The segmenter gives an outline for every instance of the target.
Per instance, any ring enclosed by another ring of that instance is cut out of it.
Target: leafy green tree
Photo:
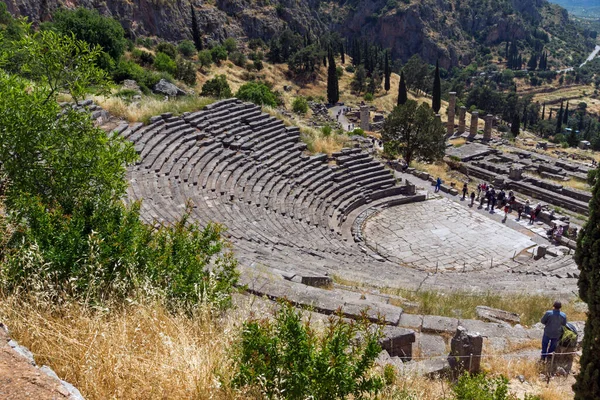
[[[434,79],[432,99],[432,108],[435,113],[438,114],[441,107],[441,84],[439,68],[439,61],[437,61],[434,75]]]
[[[399,86],[399,92],[398,96],[397,105],[402,105],[406,103],[408,99],[407,95],[407,91],[405,79],[403,70],[401,72]]]
[[[223,98],[228,98],[232,97],[232,93],[230,87],[228,83],[225,75],[216,75],[215,77],[205,82],[202,88],[201,95],[204,96],[215,97],[220,99]]]
[[[62,110],[54,100],[53,89],[43,86],[27,95],[27,83],[16,78],[0,72],[1,91],[0,107],[3,111],[0,115],[0,157],[2,161],[2,172],[8,177],[7,204],[11,205],[23,193],[41,198],[43,204],[61,206],[67,214],[88,199],[95,199],[114,194],[123,195],[126,187],[124,163],[133,161],[136,157],[133,148],[117,135],[108,135],[103,131],[94,127],[88,115],[69,108]],[[93,67],[79,64],[83,69]]]
[[[202,39],[195,11],[193,4],[190,4],[191,10],[191,25],[192,37],[196,50],[199,51],[203,50],[203,46]]]
[[[279,394],[285,393],[285,399],[302,399],[311,398],[316,400],[345,399],[350,397],[358,399],[371,397],[378,394],[383,387],[383,380],[379,375],[370,373],[374,362],[381,349],[378,343],[380,329],[371,329],[369,321],[345,323],[342,318],[331,318],[325,335],[318,336],[308,323],[303,323],[301,314],[288,304],[283,304],[282,308],[278,311],[273,322],[266,320],[252,320],[244,323],[241,338],[235,348],[235,357],[237,361],[237,372],[233,381],[234,387],[247,387],[261,390],[265,398],[278,398]]]
[[[172,43],[166,42],[161,42],[157,44],[156,50],[157,52],[161,52],[167,55],[172,59],[174,60],[177,56],[177,48]]]
[[[294,100],[292,104],[292,111],[298,114],[306,114],[308,111],[308,103],[305,97],[299,96],[294,99]]]
[[[391,153],[397,153],[402,154],[405,161],[409,164],[417,157],[428,161],[437,160],[443,157],[445,150],[445,131],[441,122],[435,115],[432,109],[426,104],[417,105],[417,102],[413,100],[408,100],[404,105],[398,106],[389,114],[384,123],[382,138],[387,151]]]
[[[153,62],[154,67],[159,71],[166,72],[173,75],[177,72],[177,65],[175,61],[170,57],[166,53],[158,52],[155,57],[154,64]]]
[[[238,91],[235,96],[239,99],[252,102],[258,105],[267,105],[273,107],[277,107],[277,97],[271,90],[268,86],[263,83],[259,82],[248,82],[240,87]]]
[[[352,89],[359,94],[364,91],[366,86],[367,76],[365,68],[361,65],[360,64],[357,68],[351,84]]]
[[[192,311],[199,303],[220,307],[228,305],[237,276],[234,259],[225,251],[220,226],[211,226],[202,229],[189,222],[186,214],[176,225],[157,228],[141,223],[138,203],[126,207],[122,201],[127,187],[126,166],[136,160],[137,156],[132,144],[116,133],[108,133],[95,126],[88,114],[69,106],[61,107],[56,101],[59,90],[66,90],[83,96],[96,82],[87,76],[96,76],[94,61],[86,44],[72,37],[64,38],[51,30],[27,37],[15,45],[1,48],[3,53],[8,49],[8,58],[15,58],[17,49],[25,61],[21,68],[28,73],[27,80],[0,70],[0,160],[0,172],[5,178],[4,214],[0,218],[11,227],[3,232],[3,240],[0,246],[0,287],[2,291],[24,293],[56,303],[70,297],[84,304],[96,304],[112,300],[124,300],[138,294],[162,295],[167,304]],[[49,86],[46,76],[53,76],[53,69],[65,72],[63,84]],[[49,71],[43,71],[44,76],[35,76],[45,59],[49,61]]]
[[[91,10],[81,7],[74,10],[67,10],[65,9],[54,12],[52,27],[62,34],[67,35],[74,34],[77,39],[84,41],[92,45],[98,45],[115,60],[119,59],[126,49],[127,43],[124,30],[118,21],[113,18],[100,15],[97,10]]]
[[[190,57],[196,52],[195,47],[193,42],[189,40],[185,40],[181,42],[180,42],[178,46],[178,49],[180,53],[186,57]]]
[[[237,44],[236,40],[232,37],[228,37],[230,38],[225,39],[223,43],[224,48],[225,48],[228,53],[232,53],[236,51],[237,51]]]
[[[592,191],[592,198],[589,204],[589,217],[578,237],[575,259],[580,271],[578,283],[580,298],[587,303],[589,309],[584,330],[584,337],[582,347],[583,353],[580,360],[580,371],[573,386],[576,400],[588,400],[600,398],[600,179],[596,179]]]
[[[329,104],[336,104],[339,100],[339,84],[334,56],[333,57],[333,52],[330,48],[328,55],[328,69],[327,92],[327,99]]]
[[[198,60],[202,68],[205,68],[210,67],[213,61],[211,51],[209,50],[202,50],[198,52]]]
[[[220,64],[221,62],[226,60],[228,55],[227,51],[225,47],[220,45],[216,45],[210,50],[211,58],[212,56],[212,61],[216,63],[216,64]]]
[[[194,85],[196,82],[196,66],[190,61],[186,60],[179,56],[176,60],[176,73],[175,77],[189,85]]]
[[[7,60],[18,60],[18,64],[14,66],[14,70],[22,76],[32,80],[49,89],[46,93],[47,101],[60,92],[66,92],[71,95],[73,99],[80,100],[94,85],[99,92],[106,88],[108,78],[106,72],[95,66],[95,61],[101,52],[100,46],[91,47],[85,42],[76,38],[72,35],[66,36],[53,31],[43,31],[33,34],[27,34],[10,46],[13,51]]]
[[[563,120],[563,124],[565,125],[568,125],[569,115],[569,104],[568,101],[564,112]]]

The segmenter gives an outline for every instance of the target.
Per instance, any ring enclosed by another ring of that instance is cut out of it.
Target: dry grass
[[[184,112],[191,112],[200,110],[216,100],[204,97],[188,96],[180,97],[166,101],[153,96],[143,96],[139,104],[126,101],[119,97],[114,96],[108,97],[102,96],[98,96],[93,98],[95,102],[108,112],[112,114],[123,118],[130,122],[146,122],[153,116],[168,112],[178,115]]]
[[[453,145],[455,147],[459,147],[465,145],[467,142],[466,138],[460,137],[458,138],[457,138],[449,140],[449,143]]]
[[[221,387],[217,378],[221,375],[226,382],[231,370],[227,350],[236,336],[238,319],[213,320],[208,313],[200,313],[193,318],[182,315],[173,315],[161,306],[154,304],[131,304],[119,310],[96,311],[72,304],[56,311],[12,298],[0,302],[0,319],[7,322],[14,338],[27,347],[35,354],[37,363],[50,365],[62,378],[74,384],[87,399],[181,399],[236,398],[234,394]]]
[[[238,336],[241,323],[252,314],[265,317],[272,308],[272,303],[250,296],[244,296],[236,302],[238,307],[221,318],[211,317],[209,313],[199,312],[192,317],[170,313],[159,304],[134,302],[119,309],[93,310],[74,304],[51,309],[20,298],[3,298],[0,304],[0,319],[9,325],[12,337],[32,350],[38,363],[49,365],[64,379],[74,384],[87,399],[236,399],[247,398],[243,394],[229,389],[227,385],[234,371],[229,348]],[[541,394],[547,399],[566,399],[570,391],[570,383],[554,379],[548,387],[543,384],[537,365],[530,361],[518,359],[507,360],[499,356],[486,358],[483,364],[484,369],[494,375],[501,374],[511,378],[522,373],[531,384],[516,391]],[[399,371],[392,385],[387,387],[379,398],[386,399],[407,398],[425,400],[436,400],[449,397],[451,393],[450,383],[443,379],[430,379]],[[377,367],[375,371],[382,373],[383,367]]]
[[[476,191],[477,185],[480,181],[471,180],[464,174],[456,170],[451,169],[446,162],[442,161],[434,163],[427,163],[415,161],[410,164],[411,166],[421,171],[427,172],[436,179],[437,177],[441,178],[444,184],[450,186],[453,182],[457,190],[461,190],[465,182],[468,182],[469,193],[472,191]]]
[[[549,296],[526,294],[508,294],[478,293],[455,291],[449,293],[429,291],[412,291],[399,288],[379,287],[377,291],[396,297],[389,300],[392,304],[403,307],[403,302],[407,302],[412,307],[410,312],[416,314],[446,316],[467,319],[477,319],[476,307],[480,305],[504,310],[518,314],[524,326],[530,326],[538,322],[544,312],[548,310],[556,299]],[[576,321],[584,321],[588,318],[579,305],[582,300],[571,298],[573,299],[561,299],[563,304],[563,311],[569,316],[569,320]],[[348,290],[370,291],[375,288],[363,283],[344,279],[337,275],[332,276],[334,283],[345,286]]]

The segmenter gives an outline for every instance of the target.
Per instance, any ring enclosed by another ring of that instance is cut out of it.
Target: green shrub
[[[124,52],[128,42],[125,38],[125,32],[120,23],[114,18],[102,16],[95,10],[89,10],[82,7],[75,10],[60,9],[53,13],[52,18],[52,27],[64,35],[75,35],[75,37],[92,45],[98,45],[115,60],[118,60]]]
[[[176,61],[176,78],[184,82],[188,85],[194,85],[196,82],[196,69],[195,64],[191,62],[184,59],[179,56]]]
[[[511,400],[515,398],[508,392],[508,380],[503,377],[492,378],[487,376],[484,374],[472,375],[468,373],[465,373],[460,376],[457,382],[452,388],[457,400]]]
[[[201,96],[206,96],[220,98],[228,98],[232,97],[232,93],[229,85],[225,76],[226,75],[218,75],[213,78],[205,82],[202,88]]]
[[[373,101],[374,97],[372,93],[366,93],[364,97],[365,101]]]
[[[181,42],[180,42],[178,46],[178,49],[180,53],[186,57],[191,57],[196,51],[195,47],[193,42],[189,40],[185,40]]]
[[[129,100],[133,98],[135,96],[139,94],[138,91],[131,89],[122,89],[116,93],[116,96],[125,99]]]
[[[254,60],[253,63],[253,67],[256,71],[260,71],[264,68],[263,61],[261,60]]]
[[[146,51],[139,49],[134,49],[131,53],[132,56],[135,61],[141,65],[150,66],[153,64],[154,60],[154,56],[150,53]]]
[[[367,136],[363,129],[359,128],[355,128],[351,133],[351,135],[356,135],[365,137]]]
[[[231,37],[228,37],[223,43],[223,47],[226,49],[227,53],[231,53],[237,51],[237,43],[235,39]]]
[[[339,80],[343,75],[344,71],[343,67],[339,66],[337,66],[336,69],[336,75]]]
[[[211,57],[213,62],[220,64],[221,62],[226,60],[228,55],[227,51],[224,46],[218,45],[213,47],[210,51]]]
[[[350,73],[354,73],[356,69],[355,68],[352,64],[350,64],[345,67],[346,72]]]
[[[248,82],[240,87],[235,97],[245,101],[249,101],[254,103],[258,105],[266,105],[274,107],[278,106],[277,105],[277,97],[271,90],[268,86],[263,83],[257,82]]]
[[[168,55],[159,51],[156,55],[153,65],[158,71],[162,71],[174,75],[177,71],[177,66],[175,61]]]
[[[177,48],[172,43],[166,42],[161,42],[157,45],[156,50],[157,52],[161,52],[169,56],[170,58],[175,59],[177,56]]]
[[[295,98],[292,104],[292,108],[293,112],[300,114],[306,114],[308,111],[308,103],[305,97],[300,96]]]
[[[269,398],[279,398],[283,394],[286,399],[345,399],[352,395],[356,399],[376,395],[382,388],[384,383],[380,376],[371,374],[371,369],[381,349],[377,342],[381,331],[374,329],[370,329],[368,321],[346,323],[340,318],[331,318],[324,335],[318,336],[308,322],[303,324],[300,313],[287,304],[283,304],[281,309],[276,313],[274,321],[262,320],[252,320],[243,324],[242,336],[234,351],[234,359],[238,361],[237,372],[233,381],[233,386],[247,388],[258,397]],[[362,340],[355,340],[359,334]]]
[[[240,67],[244,67],[246,66],[247,58],[242,52],[236,51],[229,54],[229,60],[230,60],[236,65]]]
[[[326,125],[321,128],[321,130],[322,134],[327,137],[331,135],[332,131],[332,127],[330,125]]]
[[[115,82],[120,83],[127,79],[131,79],[136,81],[140,87],[145,93],[160,80],[161,76],[155,72],[146,70],[135,63],[130,61],[121,60],[112,73],[112,77]]]
[[[248,46],[251,50],[255,50],[266,46],[263,40],[259,38],[253,38],[255,39],[250,39]]]
[[[202,68],[205,68],[210,67],[213,61],[211,51],[209,50],[203,50],[199,52],[198,53],[198,60]]]

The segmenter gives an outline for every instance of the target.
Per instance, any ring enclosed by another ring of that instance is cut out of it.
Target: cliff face
[[[310,0],[216,0],[209,3],[204,1],[153,0],[5,0],[11,13],[27,16],[35,22],[51,19],[53,11],[60,7],[73,8],[79,6],[96,9],[120,20],[130,37],[145,36],[156,36],[173,41],[191,37],[191,3],[195,9],[199,24],[207,41],[219,41],[231,36],[236,37],[261,38],[266,41],[287,27],[304,34],[308,30],[317,36],[328,31],[336,31],[345,37],[363,37],[382,46],[391,48],[393,57],[406,60],[416,53],[431,64],[439,59],[442,67],[446,68],[471,62],[479,45],[496,45],[502,42],[526,39],[537,29],[544,31],[548,18],[554,26],[570,28],[558,29],[554,36],[567,32],[576,38],[562,39],[567,44],[579,39],[584,44],[585,38],[578,38],[576,30],[564,10],[549,5],[546,0]]]
[[[13,15],[27,16],[33,22],[51,20],[52,13],[60,7],[73,8],[81,6],[91,9],[96,9],[104,15],[111,16],[119,20],[130,37],[147,36],[157,36],[163,39],[173,41],[191,38],[191,4],[195,9],[197,18],[201,29],[204,33],[206,40],[222,40],[228,37],[255,37],[269,40],[274,34],[282,31],[286,26],[304,32],[309,28],[319,34],[323,29],[323,25],[314,11],[317,7],[314,0],[283,0],[279,2],[282,6],[276,8],[267,1],[262,3],[250,0],[217,0],[215,5],[199,1],[161,0],[4,0]]]

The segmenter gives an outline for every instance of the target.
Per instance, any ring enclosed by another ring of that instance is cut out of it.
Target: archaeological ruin
[[[115,130],[134,144],[141,160],[128,170],[130,200],[142,200],[142,217],[150,224],[170,223],[182,215],[190,203],[192,218],[203,225],[213,221],[225,225],[242,275],[240,280],[249,293],[273,299],[285,298],[294,304],[326,315],[341,311],[346,318],[359,318],[364,309],[371,320],[386,325],[384,349],[399,368],[406,368],[414,348],[427,355],[447,354],[448,339],[460,326],[485,337],[484,351],[502,350],[510,343],[539,338],[541,330],[499,320],[487,321],[414,314],[403,308],[401,299],[377,291],[385,287],[413,290],[546,294],[570,296],[576,287],[578,273],[570,252],[561,247],[541,245],[528,236],[482,216],[450,200],[427,192],[434,177],[414,170],[410,179],[360,147],[346,148],[332,155],[307,153],[298,128],[285,126],[281,121],[265,113],[256,105],[230,98],[211,104],[201,111],[175,116],[169,113],[152,118],[149,124],[122,124]],[[585,195],[563,188],[547,187],[544,182],[513,172],[533,170],[558,177],[586,172],[569,164],[552,163],[528,152],[505,154],[489,147],[492,116],[486,116],[484,134],[478,134],[478,113],[472,112],[470,130],[466,133],[465,108],[460,107],[457,133],[453,122],[446,124],[450,133],[476,139],[473,143],[448,149],[448,154],[459,158],[466,174],[541,197],[550,192],[567,208],[585,212]],[[447,361],[419,364],[425,374],[447,367]],[[454,188],[444,187],[444,192],[455,192]],[[361,124],[366,111],[361,108]]]

